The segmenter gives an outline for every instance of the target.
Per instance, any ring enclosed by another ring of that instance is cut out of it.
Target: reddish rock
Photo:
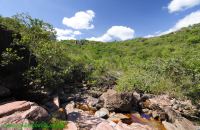
[[[66,129],[65,127],[63,130],[78,130],[78,129],[75,123],[70,121],[67,123]]]
[[[0,122],[1,130],[7,130],[8,128],[3,127],[1,126],[5,126],[7,124],[11,124],[9,130],[17,130],[20,129],[15,127],[17,126],[13,126],[19,124],[22,128],[22,130],[32,130],[30,123],[36,122],[39,121],[44,121],[49,119],[49,116],[47,112],[44,108],[41,107],[36,105],[35,103],[24,101],[14,101],[16,102],[12,102],[5,104],[1,105],[0,108],[0,116],[1,114]],[[12,125],[13,124],[15,125]]]
[[[110,126],[108,122],[103,122],[99,124],[98,124],[95,130],[114,130],[114,129],[111,125]]]
[[[0,117],[1,117],[12,114],[13,113],[17,111],[24,111],[30,109],[32,104],[33,104],[33,103],[25,101],[14,101],[16,102],[5,103],[7,104],[0,105]]]
[[[164,122],[162,122],[164,126],[166,129],[167,130],[197,130],[197,126],[194,126],[193,123],[185,118],[179,118],[181,119],[176,119],[174,123]]]

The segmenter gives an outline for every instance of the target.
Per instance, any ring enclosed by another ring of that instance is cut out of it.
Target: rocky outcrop
[[[150,95],[144,94],[146,95],[139,94],[135,92],[133,93],[118,93],[114,90],[109,90],[102,94],[100,98],[96,98],[88,96],[89,97],[81,102],[72,102],[67,104],[65,108],[67,115],[67,120],[72,122],[72,126],[78,129],[83,130],[180,130],[184,130],[188,129],[193,130],[197,130],[195,125],[190,121],[183,117],[181,113],[173,109],[173,101],[168,96],[164,95],[158,96]],[[123,114],[123,112],[127,112],[130,114]],[[181,102],[177,100],[176,102]]]
[[[70,121],[68,122],[67,123],[66,129],[65,127],[63,130],[78,130],[78,129],[75,123]]]
[[[166,129],[167,130],[198,130],[198,127],[193,125],[194,124],[190,121],[184,118],[178,118],[180,119],[176,119],[174,123],[170,123],[165,121],[163,122],[162,122]]]
[[[104,119],[97,117],[96,118],[92,112],[92,114],[88,111],[84,111],[80,109],[76,108],[75,109],[75,104],[76,103],[72,102],[68,104],[67,104],[65,108],[67,115],[67,120],[73,122],[77,125],[80,130],[89,130],[95,127],[100,123],[104,121]]]
[[[137,101],[135,97],[134,97],[132,93],[118,93],[114,90],[108,90],[108,91],[102,94],[100,98],[100,99],[103,103],[104,104],[103,107],[108,109],[110,111],[114,111],[129,112],[133,110],[134,104],[135,106],[137,105]]]
[[[11,102],[3,104],[0,105],[0,128],[3,129],[8,129],[6,128],[2,128],[5,127],[5,124],[21,124],[19,125],[26,124],[26,125],[28,124],[39,121],[46,121],[49,119],[49,115],[45,109],[32,102],[24,101],[13,101],[15,102]],[[12,129],[15,130],[15,128]]]
[[[153,116],[155,119],[156,117],[158,118],[172,122],[174,122],[176,118],[183,116],[185,117],[199,119],[197,115],[200,113],[196,106],[192,105],[191,101],[189,100],[182,101],[174,98],[171,98],[167,95],[160,95],[158,96],[144,96],[140,99],[139,104],[140,107],[142,111],[143,112]]]

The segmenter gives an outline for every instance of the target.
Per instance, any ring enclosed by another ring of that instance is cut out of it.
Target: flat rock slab
[[[23,130],[32,130],[32,128],[31,124],[35,122],[41,121],[45,121],[49,119],[49,115],[47,111],[43,108],[32,102],[26,101],[13,101],[15,102],[10,102],[5,104],[1,104],[0,107],[0,130],[17,130],[21,128]],[[10,126],[5,126],[7,125],[12,125]],[[25,126],[28,125],[29,125],[29,127]]]
[[[17,111],[23,111],[27,110],[31,108],[31,105],[35,104],[30,102],[24,101],[14,101],[16,102],[5,103],[7,104],[0,105],[0,118],[4,116],[9,115],[16,112]]]

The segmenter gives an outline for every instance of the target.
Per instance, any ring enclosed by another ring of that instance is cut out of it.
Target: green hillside
[[[56,41],[55,34],[52,26],[40,20],[31,18],[30,16],[22,15],[18,15],[11,18],[0,17],[0,24],[4,30],[10,30],[14,31],[14,34],[20,34],[21,37],[14,40],[12,44],[3,49],[1,53],[1,65],[0,69],[5,70],[6,67],[13,67],[12,65],[18,64],[25,56],[19,54],[20,49],[16,49],[16,45],[27,49],[30,51],[29,60],[34,59],[36,63],[35,64],[25,63],[24,65],[30,64],[22,71],[21,71],[23,86],[34,90],[39,90],[42,88],[52,88],[61,87],[65,84],[76,83],[83,83],[95,87],[102,87],[107,86],[114,87],[119,91],[130,91],[134,90],[146,93],[160,94],[164,93],[183,98],[190,98],[197,102],[200,97],[200,24],[195,25],[167,35],[151,38],[138,38],[126,41],[105,43],[82,40],[78,41]]]

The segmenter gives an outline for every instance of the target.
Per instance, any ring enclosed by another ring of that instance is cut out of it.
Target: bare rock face
[[[65,127],[63,130],[78,130],[78,129],[75,123],[70,121],[67,123],[66,129]]]
[[[128,112],[132,110],[133,109],[133,105],[137,105],[136,100],[136,98],[134,98],[132,93],[118,93],[114,90],[108,90],[107,92],[103,93],[101,97],[100,98],[101,101],[104,102],[104,108],[106,108],[110,111],[115,111]]]
[[[133,123],[130,125],[125,124],[121,122],[120,122],[116,125],[115,129],[118,130],[155,130],[147,125],[145,125],[137,123]]]
[[[5,127],[4,128],[5,124],[14,124],[27,125],[34,122],[40,121],[44,121],[49,119],[49,115],[45,109],[32,102],[24,101],[16,101],[12,102],[3,104],[0,105],[0,125],[1,129],[9,129]],[[29,126],[30,127],[21,126],[24,130],[28,130],[33,129]],[[15,130],[20,129],[13,126],[12,126],[11,130]]]
[[[193,123],[185,118],[181,117],[183,118],[176,119],[174,123],[171,123],[164,121],[163,124],[165,126],[166,130],[198,130],[198,127],[193,125]]]
[[[67,115],[67,120],[72,122],[76,124],[77,127],[81,130],[89,130],[96,127],[98,124],[104,121],[104,119],[97,117],[96,117],[92,114],[89,113],[89,112],[81,110],[82,109],[75,108],[75,106],[74,102],[70,102],[72,103],[67,104],[65,108]]]
[[[93,130],[116,130],[107,122],[103,122],[99,124],[98,124],[96,128],[94,129],[90,129]]]

